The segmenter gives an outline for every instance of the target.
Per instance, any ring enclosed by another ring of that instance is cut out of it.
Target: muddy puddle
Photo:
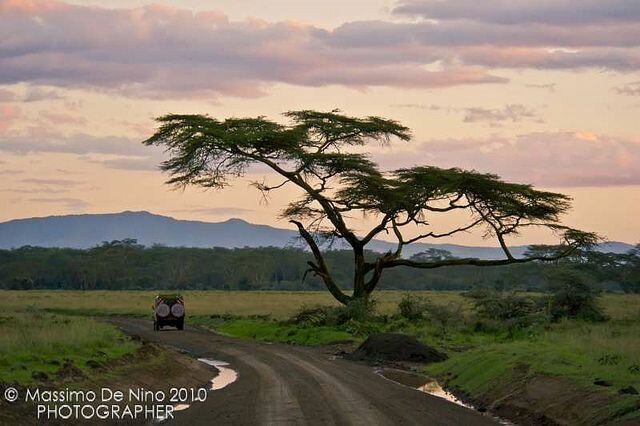
[[[476,410],[476,408],[470,404],[463,402],[454,395],[446,390],[435,380],[424,375],[390,368],[376,370],[376,373],[387,379],[395,382],[446,400],[469,409]],[[498,421],[500,424],[514,426],[515,424],[487,413],[491,417]]]
[[[219,390],[231,384],[236,381],[238,377],[238,373],[234,370],[228,367],[229,365],[228,363],[221,361],[214,360],[202,358],[199,358],[198,361],[202,362],[216,368],[220,373],[210,381],[211,385],[210,390]]]
[[[215,368],[218,370],[218,374],[214,378],[210,380],[210,385],[209,390],[212,391],[220,390],[233,383],[238,379],[238,373],[230,367],[228,363],[221,361],[203,358],[199,358],[198,361],[202,362]],[[191,406],[191,404],[176,404],[174,407],[174,412],[188,410]],[[155,420],[158,423],[164,422],[167,418],[159,418]]]

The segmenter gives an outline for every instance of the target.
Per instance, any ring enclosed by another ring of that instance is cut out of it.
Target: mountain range
[[[24,246],[87,248],[93,247],[105,241],[120,240],[127,238],[134,238],[141,244],[148,246],[159,244],[168,246],[241,248],[242,247],[283,247],[294,244],[300,244],[297,231],[250,223],[240,219],[232,219],[222,222],[207,222],[176,219],[143,211],[126,211],[120,213],[53,216],[37,218],[18,219],[0,223],[0,248],[6,249]],[[404,248],[404,256],[410,256],[430,248],[445,249],[457,257],[473,257],[483,259],[496,259],[505,257],[499,247],[476,247],[451,244],[435,244],[415,243]],[[607,242],[600,245],[599,250],[609,252],[622,253],[632,249],[632,245],[620,242]],[[395,244],[380,240],[374,240],[367,247],[376,251],[384,252],[395,248]],[[511,249],[514,255],[521,256],[528,246],[515,246]]]

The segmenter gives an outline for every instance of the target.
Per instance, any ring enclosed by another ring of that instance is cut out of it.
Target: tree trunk
[[[368,297],[365,284],[365,262],[363,248],[361,247],[354,247],[354,266],[353,289],[353,299],[359,299]]]

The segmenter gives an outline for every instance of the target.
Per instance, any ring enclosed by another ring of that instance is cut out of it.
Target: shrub
[[[355,321],[364,322],[376,319],[375,310],[377,302],[373,299],[357,299],[344,306],[326,306],[320,305],[304,306],[289,319],[289,322],[296,324],[304,324],[314,326],[328,326],[343,325],[350,321]]]
[[[289,322],[296,324],[318,326],[331,325],[334,321],[336,317],[335,307],[319,305],[307,306],[309,305],[303,305],[297,312],[290,317]]]
[[[514,291],[503,291],[483,290],[467,294],[473,299],[474,307],[480,316],[491,319],[504,321],[524,318],[528,316],[542,311],[543,307],[541,301]]]
[[[366,321],[370,321],[375,319],[377,302],[375,299],[364,298],[360,298],[351,301],[348,305],[337,308],[339,312],[339,317],[344,319],[344,323],[349,320]]]
[[[561,271],[553,274],[550,280],[549,288],[552,293],[550,297],[550,313],[554,321],[564,317],[571,318],[577,318],[590,321],[602,321],[606,320],[606,316],[598,303],[599,291],[588,284],[584,276],[574,271]]]
[[[398,305],[398,312],[399,316],[408,320],[414,321],[426,318],[427,313],[430,302],[425,297],[417,297],[410,294],[405,294]]]
[[[454,323],[461,322],[463,318],[462,311],[462,305],[458,303],[450,303],[443,305],[434,304],[428,303],[427,308],[428,316],[432,323],[438,326],[441,336],[445,338],[448,328]]]

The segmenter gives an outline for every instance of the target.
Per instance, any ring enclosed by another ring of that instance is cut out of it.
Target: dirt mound
[[[443,361],[447,359],[447,355],[423,344],[413,337],[401,334],[391,333],[377,333],[369,336],[348,358],[358,360],[393,361],[398,362],[402,361],[427,363]]]

